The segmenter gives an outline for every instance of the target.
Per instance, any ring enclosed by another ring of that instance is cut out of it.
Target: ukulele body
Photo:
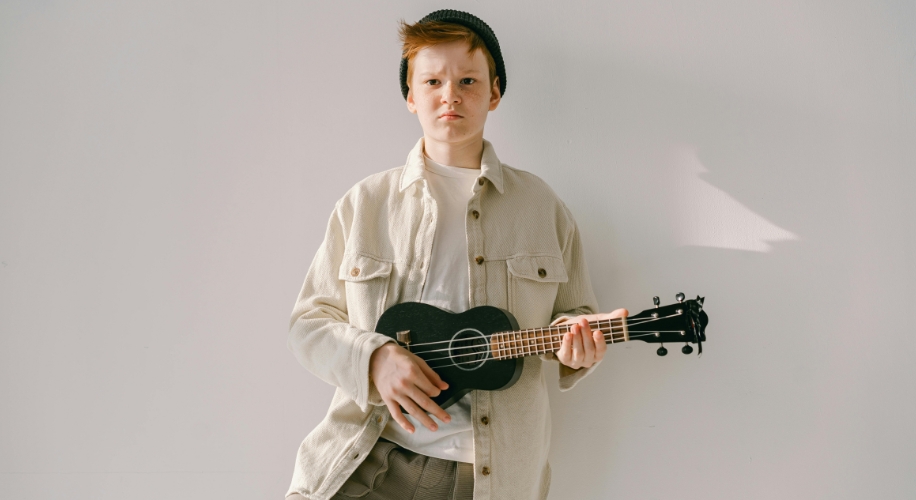
[[[517,322],[510,312],[491,306],[479,306],[460,313],[452,313],[427,304],[416,302],[404,302],[387,309],[378,320],[375,331],[397,340],[409,337],[409,342],[398,343],[425,361],[450,387],[431,399],[443,409],[448,407],[472,390],[502,390],[511,386],[520,378],[524,361],[522,358],[499,360],[492,358],[490,351],[490,336],[495,333],[519,330]]]

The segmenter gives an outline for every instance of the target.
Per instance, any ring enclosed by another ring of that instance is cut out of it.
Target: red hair
[[[496,64],[490,52],[483,41],[474,31],[460,24],[436,21],[431,21],[409,25],[401,19],[399,27],[399,37],[402,42],[402,57],[408,59],[407,80],[407,85],[410,85],[413,69],[410,63],[412,58],[423,48],[434,45],[462,41],[468,43],[468,53],[473,54],[478,48],[482,51],[487,63],[491,87],[496,77]]]

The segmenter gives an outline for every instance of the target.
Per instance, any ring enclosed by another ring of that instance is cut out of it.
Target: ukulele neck
[[[494,359],[502,360],[557,352],[561,346],[564,335],[570,331],[573,323],[553,326],[515,331],[502,332],[491,335],[490,342],[491,355]],[[607,344],[613,344],[630,341],[626,318],[614,318],[607,320],[593,321],[588,324],[593,332],[597,330],[601,331]]]

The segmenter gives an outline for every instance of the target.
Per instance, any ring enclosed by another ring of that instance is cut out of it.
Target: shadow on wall
[[[709,172],[700,161],[695,147],[683,145],[674,147],[670,153],[669,161],[670,171],[669,184],[674,190],[673,197],[682,206],[689,206],[692,210],[673,212],[672,217],[674,238],[677,246],[693,246],[764,252],[772,250],[771,242],[799,239],[796,235],[774,224],[752,210],[721,189],[704,181],[702,175]]]

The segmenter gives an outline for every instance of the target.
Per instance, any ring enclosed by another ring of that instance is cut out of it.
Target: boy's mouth
[[[461,118],[463,117],[459,114],[453,111],[448,111],[439,116],[441,117],[440,118],[447,120],[451,120]]]

